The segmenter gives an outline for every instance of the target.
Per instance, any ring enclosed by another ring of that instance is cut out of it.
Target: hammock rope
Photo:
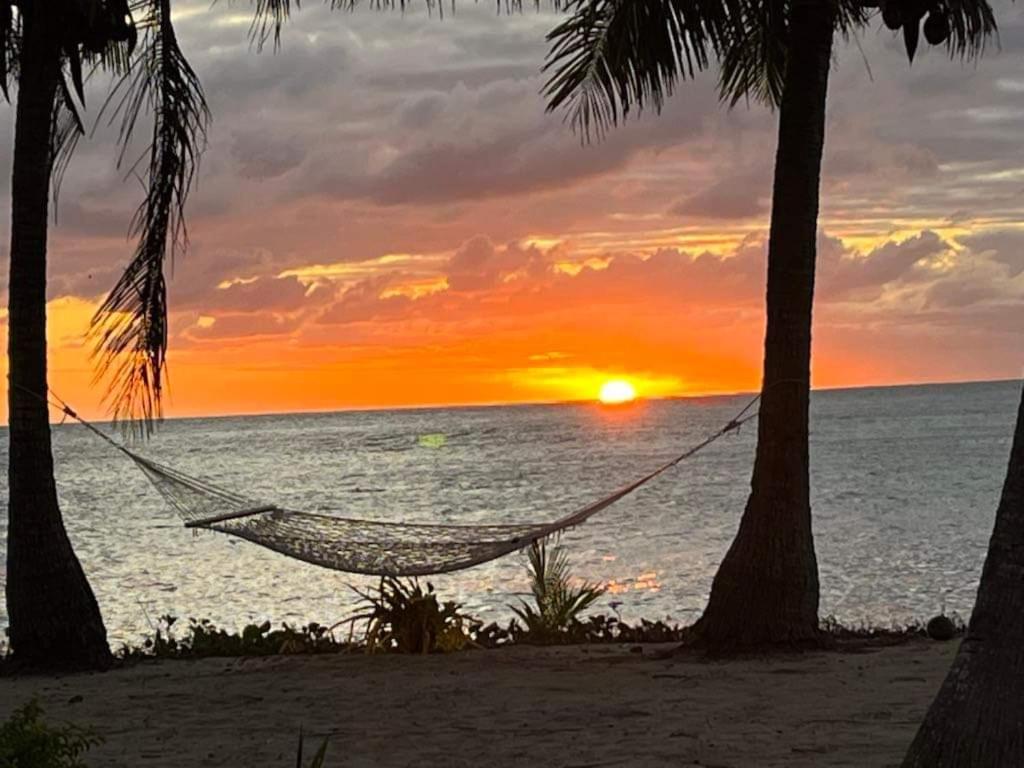
[[[403,577],[439,574],[470,568],[494,560],[564,530],[578,526],[757,416],[750,412],[761,396],[754,397],[733,419],[688,450],[627,485],[583,507],[550,522],[514,524],[480,524],[462,525],[395,522],[354,519],[290,509],[249,497],[159,463],[132,451],[78,415],[69,405],[50,390],[50,399],[25,390],[73,419],[127,457],[140,469],[171,509],[177,513],[186,528],[208,530],[235,536],[292,558],[334,570],[365,575]]]

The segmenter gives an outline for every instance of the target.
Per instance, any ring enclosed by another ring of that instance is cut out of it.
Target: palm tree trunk
[[[790,44],[780,116],[768,257],[767,322],[758,440],[751,492],[738,532],[715,577],[706,611],[693,629],[695,640],[716,651],[764,645],[804,643],[817,638],[819,587],[809,501],[808,432],[811,336],[820,173],[824,141],[826,103],[834,20],[833,3],[816,0],[794,0],[790,18]]]
[[[20,63],[12,190],[12,217],[9,286],[9,518],[6,589],[11,643],[16,661],[37,668],[94,668],[106,666],[110,660],[105,628],[94,596],[65,531],[56,496],[47,405],[38,398],[47,392],[46,324],[46,262],[49,191],[52,167],[51,138],[60,64],[57,51],[47,33],[45,11],[30,5],[24,12],[24,32]]]
[[[1008,470],[969,627],[957,655],[902,764],[904,768],[999,768],[1024,765],[1024,580],[1024,396],[1018,414]]]

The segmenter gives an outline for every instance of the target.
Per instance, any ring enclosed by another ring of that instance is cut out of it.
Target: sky
[[[185,0],[175,6],[180,42],[204,84],[214,119],[189,213],[191,248],[176,260],[169,288],[171,312],[169,416],[593,398],[604,380],[625,378],[650,397],[754,390],[759,386],[763,342],[765,258],[777,116],[758,104],[720,105],[714,70],[679,86],[659,116],[649,112],[615,129],[601,143],[584,146],[559,114],[547,114],[542,94],[545,34],[561,16],[551,11],[496,17],[493,5],[464,3],[442,20],[419,6],[400,12],[333,12],[312,2],[293,14],[278,51],[255,52],[248,42],[250,4]],[[943,49],[924,47],[911,67],[894,36],[877,21],[854,40],[838,41],[831,79],[822,188],[813,372],[815,387],[1019,378],[1024,357],[1024,5],[999,3],[1000,39],[977,64],[950,60]],[[84,335],[94,309],[132,253],[126,229],[142,194],[140,183],[117,168],[114,135],[102,122],[78,150],[64,183],[50,240],[49,325],[51,386],[87,416],[105,413]],[[107,85],[95,77],[87,95],[88,115],[95,121]],[[0,143],[11,147],[13,114],[5,107]],[[6,347],[6,312],[1,312],[0,335]],[[9,151],[0,172],[9,179]]]

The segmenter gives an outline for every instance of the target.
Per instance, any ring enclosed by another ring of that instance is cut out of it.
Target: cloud
[[[767,168],[762,170],[742,173],[725,178],[704,189],[694,193],[674,205],[671,209],[671,213],[703,221],[723,219],[749,219],[762,216],[768,209],[771,175]]]
[[[877,298],[886,285],[910,279],[919,265],[948,251],[951,246],[934,232],[927,230],[915,236],[899,241],[891,240],[863,255],[844,247],[839,239],[819,237],[820,258],[819,262],[821,275],[819,295],[831,299],[854,299],[865,301]]]
[[[191,248],[175,262],[169,293],[175,320],[172,350],[198,344],[225,352],[234,344],[287,344],[289,349],[346,349],[358,343],[392,356],[403,346],[444,350],[466,366],[490,364],[481,349],[493,335],[523,360],[555,349],[582,366],[628,354],[680,358],[738,375],[757,375],[763,316],[766,234],[777,116],[754,105],[727,110],[718,103],[715,71],[680,84],[661,112],[632,117],[599,144],[584,145],[542,99],[545,34],[562,16],[545,11],[495,19],[491,6],[463,4],[442,22],[424,12],[339,14],[315,4],[292,15],[278,53],[251,51],[242,7],[188,0],[175,7],[180,39],[205,86],[215,118],[189,214]],[[1024,8],[1000,6],[1000,52],[968,67],[929,47],[908,67],[896,36],[873,28],[838,50],[831,81],[823,179],[816,339],[824,339],[818,360],[858,360],[848,371],[889,370],[934,375],[950,360],[950,337],[970,338],[979,374],[1008,369],[1013,312],[1019,312],[1024,258],[1019,223],[1024,189],[1019,82],[1024,55]],[[94,300],[109,290],[134,247],[123,235],[142,194],[137,180],[116,167],[115,131],[102,123],[77,152],[63,189],[59,226],[50,231],[50,295]],[[881,328],[904,354],[897,360],[871,348]],[[103,103],[106,85],[99,76],[89,83],[89,107]],[[335,275],[308,277],[312,265],[336,265]],[[141,153],[149,128],[143,124],[130,158]],[[11,125],[3,123],[0,138],[11,144]]]
[[[700,318],[700,323],[762,322],[766,245],[763,237],[749,237],[727,254],[696,253],[663,247],[647,254],[612,253],[568,273],[557,265],[574,263],[572,249],[560,244],[545,249],[513,243],[498,248],[486,237],[475,235],[437,266],[435,288],[421,293],[402,291],[401,286],[424,279],[401,269],[355,281],[334,300],[326,288],[320,295],[325,309],[315,317],[318,324],[347,325],[373,323],[376,337],[413,340],[428,327],[447,336],[470,338],[486,329],[508,328],[541,333],[545,327],[575,318],[583,325],[617,320],[636,331],[650,324],[687,323],[687,317]],[[959,252],[934,232],[926,230],[908,238],[890,240],[865,253],[823,232],[819,238],[819,310],[828,318],[852,311],[862,318],[875,315],[881,320],[923,309],[936,312],[982,301],[1017,301],[1024,293],[1024,279],[1015,284],[989,253]],[[262,290],[257,282],[237,286],[238,292]]]
[[[1024,229],[997,229],[984,231],[974,234],[962,235],[957,238],[958,242],[976,253],[989,255],[994,261],[1007,267],[1011,277],[1016,277],[1024,271]]]
[[[231,154],[238,164],[238,172],[241,178],[251,180],[264,181],[278,177],[300,166],[305,157],[305,150],[297,142],[266,137],[254,132],[240,132],[235,135],[231,148]]]
[[[551,254],[546,254],[534,246],[524,247],[515,242],[499,249],[484,236],[476,236],[460,246],[447,262],[445,273],[447,285],[453,292],[476,291],[494,287],[503,281],[517,276],[538,278],[553,269]]]

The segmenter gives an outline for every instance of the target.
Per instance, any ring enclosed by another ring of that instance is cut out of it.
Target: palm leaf
[[[788,4],[785,0],[765,0],[761,2],[746,2],[741,13],[736,15],[734,24],[730,25],[727,43],[722,46],[719,85],[721,98],[733,107],[742,100],[753,99],[773,108],[781,104],[786,61]]]
[[[523,623],[528,634],[539,640],[549,640],[563,632],[579,619],[580,614],[596,602],[606,591],[602,586],[585,582],[577,586],[572,585],[571,566],[568,554],[563,546],[555,545],[549,550],[546,542],[542,540],[533,543],[528,551],[528,568],[530,573],[532,604],[520,599],[519,606],[510,606],[515,614]]]
[[[678,82],[710,67],[714,58],[721,60],[719,86],[722,99],[731,105],[750,98],[776,107],[781,101],[788,37],[789,0],[576,0],[572,15],[549,34],[550,49],[544,71],[552,73],[544,88],[549,110],[565,109],[568,121],[584,141],[598,138],[632,111],[639,112],[648,106],[659,112]],[[987,0],[950,0],[944,4],[950,23],[950,35],[946,43],[951,54],[972,57],[982,53],[987,39],[996,32],[994,15]],[[822,0],[836,2],[836,32],[848,38],[868,23],[871,3],[860,0]]]
[[[547,35],[551,46],[544,69],[552,74],[544,89],[549,111],[565,107],[571,127],[585,140],[600,136],[634,110],[640,111],[649,106],[658,111],[679,80],[690,79],[710,66],[716,53],[728,38],[739,11],[738,0],[578,0],[570,17]]]
[[[993,9],[986,0],[946,0],[944,6],[950,26],[950,34],[946,42],[947,49],[951,56],[969,59],[978,57],[983,53],[989,39],[998,33]]]
[[[132,234],[139,239],[135,255],[93,318],[91,333],[99,362],[97,378],[110,378],[107,397],[115,420],[149,432],[161,413],[167,343],[167,307],[164,265],[188,244],[184,210],[204,146],[210,115],[200,83],[179,47],[170,14],[170,0],[151,0],[146,6],[143,47],[111,98],[115,115],[121,118],[122,163],[141,115],[147,111],[153,114],[152,136],[148,152],[147,195],[133,219]]]

